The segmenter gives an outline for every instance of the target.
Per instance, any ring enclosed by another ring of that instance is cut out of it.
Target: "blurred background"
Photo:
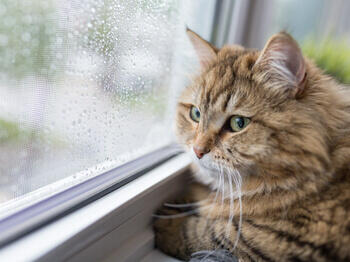
[[[349,68],[350,64],[349,42],[350,38],[350,2],[345,0],[334,1],[326,0],[310,0],[306,1],[300,0],[236,0],[232,1],[218,1],[216,22],[213,26],[213,31],[212,42],[221,47],[224,43],[236,43],[248,47],[261,49],[271,35],[283,30],[289,32],[298,41],[302,48],[305,55],[311,58],[328,73],[334,76],[340,81],[346,83],[350,83],[350,72]],[[221,28],[225,28],[224,32]]]
[[[262,48],[267,39],[274,33],[285,29],[299,41],[305,55],[313,59],[320,67],[343,83],[350,83],[350,26],[350,1],[310,0],[181,0],[1,0],[0,6],[0,217],[114,167],[174,141],[172,128],[176,97],[189,80],[189,76],[197,71],[198,62],[185,34],[186,25],[217,46],[234,43],[253,48]]]

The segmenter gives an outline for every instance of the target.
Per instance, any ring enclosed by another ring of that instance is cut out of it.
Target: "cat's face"
[[[218,187],[219,173],[230,174],[238,174],[244,178],[249,176],[273,178],[292,172],[292,168],[303,168],[298,161],[298,157],[311,154],[313,150],[317,151],[319,160],[327,157],[321,151],[323,138],[319,131],[312,130],[318,127],[313,118],[313,114],[308,115],[306,105],[297,101],[296,97],[303,91],[305,79],[305,65],[299,49],[294,41],[288,35],[280,34],[270,41],[262,52],[247,50],[237,46],[225,47],[218,51],[205,42],[192,32],[188,32],[196,49],[200,49],[199,55],[202,68],[202,73],[183,92],[179,100],[177,114],[177,132],[180,144],[184,144],[200,167],[197,177],[203,182]],[[310,138],[316,140],[311,149],[304,142]],[[309,156],[307,160],[314,164],[318,164],[314,157]]]

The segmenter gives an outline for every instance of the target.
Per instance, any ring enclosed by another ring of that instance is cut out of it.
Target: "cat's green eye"
[[[232,116],[230,120],[230,127],[232,132],[238,132],[242,130],[250,123],[250,119],[246,117],[240,116]]]
[[[198,122],[200,121],[200,112],[198,108],[194,106],[192,106],[190,110],[190,116],[193,121]]]

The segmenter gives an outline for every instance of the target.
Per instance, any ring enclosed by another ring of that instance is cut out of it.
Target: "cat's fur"
[[[177,130],[179,141],[191,152],[193,146],[199,146],[209,152],[196,162],[197,168],[194,175],[200,183],[193,185],[180,202],[196,203],[190,212],[171,217],[182,212],[181,205],[162,208],[159,213],[169,215],[169,219],[159,218],[155,220],[156,245],[165,252],[178,258],[188,260],[192,253],[202,250],[227,250],[241,261],[350,261],[350,89],[342,86],[326,75],[310,61],[303,57],[297,43],[286,32],[272,36],[262,51],[251,50],[238,46],[226,46],[219,50],[212,46],[193,32],[187,31],[201,61],[202,72],[183,92],[179,100],[177,115]],[[233,115],[240,115],[252,118],[250,124],[240,132],[233,133],[224,128],[226,122]],[[189,111],[193,104],[201,111],[200,122],[196,123],[190,118]],[[213,254],[208,252],[207,258]]]

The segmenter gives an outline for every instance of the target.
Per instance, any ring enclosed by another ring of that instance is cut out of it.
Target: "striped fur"
[[[204,250],[226,250],[238,257],[240,261],[350,261],[350,89],[338,84],[307,59],[295,61],[305,67],[300,71],[289,65],[293,56],[285,56],[274,52],[300,52],[295,42],[288,34],[281,33],[269,41],[293,46],[284,50],[274,46],[273,58],[269,57],[269,45],[261,52],[237,46],[226,46],[216,52],[216,57],[204,65],[201,72],[183,92],[179,100],[176,121],[179,141],[190,153],[194,144],[200,143],[211,150],[201,160],[195,160],[194,176],[198,181],[182,199],[192,209],[183,216],[173,216],[184,212],[181,205],[162,208],[159,213],[170,216],[166,219],[160,218],[155,221],[156,245],[165,252],[181,259],[189,260],[192,253]],[[233,134],[224,128],[231,115],[240,115],[252,118],[250,124],[242,131]],[[188,113],[192,105],[199,107],[201,118],[199,123],[192,121]]]

